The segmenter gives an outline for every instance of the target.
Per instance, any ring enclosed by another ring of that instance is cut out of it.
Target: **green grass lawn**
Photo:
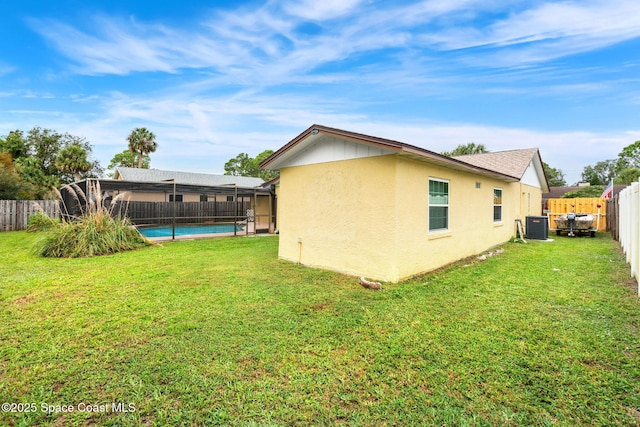
[[[215,239],[170,243],[136,251],[87,259],[48,259],[35,257],[31,249],[36,235],[20,232],[0,232],[0,401],[27,404],[28,413],[0,412],[0,425],[68,426],[73,425],[365,425],[535,426],[539,425],[630,426],[640,425],[640,305],[618,246],[606,235],[590,238],[556,238],[555,242],[505,243],[505,253],[482,262],[471,260],[374,292],[362,288],[354,278],[277,260],[277,237]],[[121,404],[132,413],[114,412],[111,403]]]

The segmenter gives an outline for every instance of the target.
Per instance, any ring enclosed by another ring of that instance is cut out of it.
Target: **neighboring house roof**
[[[135,168],[123,167],[116,167],[114,175],[114,179],[121,180],[143,182],[158,182],[167,181],[175,179],[176,183],[193,185],[214,186],[237,185],[238,187],[251,188],[260,186],[265,182],[261,178],[226,175],[195,173],[154,169]]]
[[[325,137],[330,136],[351,141],[371,147],[379,153],[378,155],[387,154],[396,154],[454,169],[486,175],[506,181],[517,181],[519,178],[504,173],[468,163],[402,142],[361,134],[316,124],[311,126],[271,155],[260,164],[261,168],[275,170],[295,164],[295,158],[307,151],[309,147],[320,141]],[[361,157],[357,152],[354,157]]]
[[[402,142],[361,134],[314,124],[262,162],[260,166],[267,169],[277,169],[288,166],[296,165],[296,157],[304,154],[311,145],[322,141],[324,137],[331,136],[355,142],[373,147],[379,151],[378,155],[394,153],[430,163],[436,164],[453,169],[486,175],[506,181],[522,181],[526,174],[535,174],[542,187],[542,191],[548,191],[548,186],[541,159],[538,149],[532,149],[514,150],[474,155],[450,157]]]

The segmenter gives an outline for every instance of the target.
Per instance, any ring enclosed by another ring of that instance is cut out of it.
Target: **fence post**
[[[634,183],[632,190],[630,205],[631,209],[630,216],[630,231],[631,235],[630,244],[630,248],[628,256],[631,266],[631,273],[634,277],[638,276],[636,257],[636,253],[638,250],[638,243],[637,239],[638,235],[638,221],[633,219],[638,218],[638,185]]]

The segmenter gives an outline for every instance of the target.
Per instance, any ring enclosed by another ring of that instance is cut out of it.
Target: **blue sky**
[[[94,145],[94,156],[105,168],[113,156],[127,147],[126,137],[134,127],[147,127],[156,134],[159,146],[150,163],[154,168],[223,174],[223,163],[243,151],[253,156],[266,149],[277,149],[314,123],[406,142],[439,152],[473,141],[492,150],[539,147],[544,161],[564,171],[569,185],[579,180],[584,166],[616,157],[623,147],[640,139],[640,8],[635,0],[528,1],[504,0],[370,1],[366,0],[252,1],[136,1],[25,0],[0,2],[3,24],[0,29],[0,135],[39,126],[87,138]]]

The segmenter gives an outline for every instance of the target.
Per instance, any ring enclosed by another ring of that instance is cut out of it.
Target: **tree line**
[[[85,138],[38,127],[35,127],[26,133],[16,129],[0,139],[0,199],[37,199],[53,197],[52,189],[81,179],[103,177],[104,171],[97,160],[91,160],[92,146]],[[582,180],[591,184],[591,188],[579,190],[590,194],[581,196],[590,197],[591,193],[595,194],[610,182],[626,185],[638,180],[640,176],[640,140],[623,148],[616,159],[605,160],[585,167],[582,173]],[[128,144],[127,148],[113,157],[107,169],[112,170],[119,166],[126,167],[150,168],[150,153],[157,151],[156,135],[145,127],[134,128],[126,139]],[[254,157],[242,152],[224,164],[225,175],[260,177],[266,182],[278,176],[278,171],[260,170],[260,163],[273,154],[273,150],[265,150]],[[453,151],[447,151],[440,153],[447,156],[485,153],[489,152],[484,145],[472,143],[458,145]],[[565,176],[561,169],[555,168],[543,162],[543,166],[550,186],[567,186]]]
[[[268,181],[280,175],[278,171],[264,170],[260,169],[260,163],[266,159],[275,152],[272,150],[265,150],[253,158],[246,153],[242,152],[235,157],[226,162],[224,166],[225,175],[259,177],[266,181]]]
[[[582,173],[582,177],[583,181],[588,182],[592,185],[607,185],[612,181],[618,185],[628,185],[638,180],[640,176],[640,140],[623,148],[616,159],[612,159],[600,161],[593,165],[585,167]]]
[[[15,130],[0,138],[0,200],[25,199],[46,199],[57,198],[54,189],[73,182],[89,178],[102,178],[105,172],[98,161],[91,159],[93,147],[85,138],[38,127],[35,127],[29,131]],[[150,168],[150,153],[155,152],[158,146],[155,134],[146,128],[140,127],[133,130],[127,137],[128,147],[115,155],[106,169],[113,170],[118,167]],[[278,172],[261,170],[259,164],[274,152],[267,149],[254,158],[243,152],[225,163],[224,168],[226,175],[259,177],[266,181],[278,176]]]
[[[10,200],[15,199],[45,199],[56,198],[53,189],[73,182],[88,178],[97,178],[103,175],[104,171],[99,162],[91,158],[93,147],[85,138],[38,127],[25,132],[21,130],[15,130],[0,139],[0,199]],[[116,154],[109,165],[109,169],[119,166],[149,167],[149,153],[154,152],[157,146],[154,134],[145,128],[135,128],[127,138],[128,148],[121,153]]]
[[[85,138],[38,127],[35,127],[29,131],[15,130],[0,139],[0,200],[23,199],[46,199],[57,198],[53,189],[82,179],[103,177],[104,171],[99,162],[91,158],[93,147]],[[126,138],[128,145],[126,149],[114,155],[106,169],[113,170],[118,167],[150,168],[150,154],[156,151],[158,145],[155,134],[146,128],[142,127],[133,130]],[[267,149],[254,158],[245,153],[241,153],[224,164],[225,175],[260,177],[266,181],[278,176],[278,172],[261,170],[259,164],[274,152]]]

